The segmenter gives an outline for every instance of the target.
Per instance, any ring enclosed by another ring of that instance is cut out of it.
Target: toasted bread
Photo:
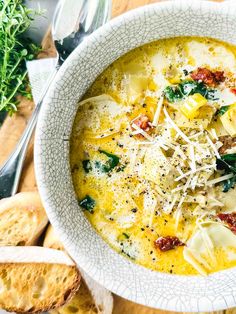
[[[82,277],[81,286],[77,294],[73,297],[71,301],[62,307],[57,309],[50,314],[94,314],[98,313],[103,314],[111,314],[113,307],[113,299],[112,295],[109,291],[98,284],[80,269]],[[51,225],[49,225],[46,234],[44,241],[44,246],[56,249],[64,249],[62,244],[56,235]]]
[[[80,275],[74,263],[67,254],[61,251],[39,247],[17,247],[9,246],[7,247],[0,247],[0,308],[17,313],[34,313],[46,311],[62,306],[74,296],[80,285]]]
[[[48,219],[40,199],[39,192],[24,192],[16,194],[15,196],[8,198],[0,200],[0,246],[6,246],[10,245],[15,246],[31,245],[35,244],[38,238],[44,229],[48,222]]]
[[[54,230],[51,224],[49,224],[48,228],[47,228],[43,244],[44,247],[51,248],[58,250],[64,250],[64,246],[63,245],[59,239],[56,235]]]
[[[102,312],[98,310],[94,300],[87,286],[83,280],[82,279],[81,284],[79,291],[76,294],[68,303],[61,307],[55,310],[52,311],[55,312],[55,311],[60,314],[95,314],[102,313]],[[52,314],[53,314],[51,310],[50,312]]]

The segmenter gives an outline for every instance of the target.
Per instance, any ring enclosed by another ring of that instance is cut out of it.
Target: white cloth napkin
[[[35,104],[40,100],[42,91],[44,90],[46,82],[47,82],[51,74],[55,68],[57,62],[57,58],[45,58],[47,59],[43,59],[35,60],[27,62],[27,66],[30,83],[32,91],[32,93]]]

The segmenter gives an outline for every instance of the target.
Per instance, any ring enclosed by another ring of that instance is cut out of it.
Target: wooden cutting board
[[[0,164],[2,164],[15,146],[27,123],[27,121],[30,116],[34,106],[33,102],[22,98],[20,103],[18,112],[12,117],[5,120],[3,125],[0,129]],[[163,311],[151,309],[126,300],[117,296],[114,296],[114,314],[157,314],[172,313]],[[28,150],[20,185],[19,191],[31,191],[37,189],[34,170],[33,159],[33,139]],[[131,9],[144,5],[159,1],[155,0],[113,0],[112,16],[115,17]],[[45,36],[42,43],[43,51],[40,53],[39,58],[45,58],[55,56],[55,51],[49,31]],[[236,309],[216,312],[222,314],[228,313],[226,314],[236,313]],[[223,0],[215,0],[219,2]]]

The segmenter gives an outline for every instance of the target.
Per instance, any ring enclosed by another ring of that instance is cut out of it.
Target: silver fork
[[[54,71],[50,76],[42,93],[39,101],[36,105],[28,124],[14,150],[10,156],[0,169],[0,198],[8,197],[15,194],[17,191],[28,145],[37,122],[38,115],[44,99],[55,76],[61,65],[72,51],[88,36],[95,30],[104,24],[110,17],[112,0],[60,0],[57,6],[54,14],[52,26],[52,35],[57,51],[57,64]]]

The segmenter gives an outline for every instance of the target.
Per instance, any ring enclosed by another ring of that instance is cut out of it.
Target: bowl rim
[[[75,49],[62,66],[56,76],[55,80],[50,89],[44,101],[45,105],[49,103],[54,92],[68,67],[86,47],[92,44],[95,40],[99,40],[106,32],[110,33],[125,20],[127,24],[135,18],[142,18],[145,12],[160,11],[163,9],[169,9],[175,7],[188,6],[190,5],[190,1],[182,0],[176,0],[174,1],[166,1],[147,5],[127,12],[113,19],[105,25],[97,30]],[[43,158],[43,150],[40,141],[47,117],[47,106],[42,106],[36,131],[34,152],[36,176],[39,190],[44,205],[50,220],[55,228],[56,233],[59,234],[62,241],[71,256],[74,257],[75,243],[66,241],[67,235],[66,229],[59,229],[55,223],[57,219],[54,213],[48,205],[48,192],[49,188],[48,183],[44,181],[45,171],[41,166],[45,161]],[[236,301],[234,299],[236,296],[236,291],[230,299],[225,301],[226,295],[213,301],[209,305],[209,300],[202,299],[197,301],[198,305],[189,305],[192,307],[185,309],[176,308],[173,302],[159,303],[158,302],[157,307],[164,310],[187,311],[195,312],[198,311],[206,311],[219,310],[232,307],[236,305]],[[122,292],[106,282],[104,278],[99,272],[93,271],[93,279],[113,292],[116,293],[129,300],[149,306],[150,305],[140,301],[140,298],[137,294],[136,297],[130,296],[126,289]],[[220,14],[222,8],[230,7],[230,4],[225,3],[201,2],[191,0],[191,6],[195,10],[200,8],[209,12],[210,10]],[[191,280],[197,277],[200,282],[204,279],[197,276],[186,276],[172,275],[157,272],[160,278],[175,278],[177,285],[179,280],[177,279],[185,277]],[[77,257],[76,262],[82,267],[85,272],[89,273],[90,270],[82,260]],[[218,272],[220,278],[230,275],[232,269]],[[231,14],[235,16],[233,10],[231,11],[227,9],[227,15]],[[141,266],[137,266],[140,268],[147,272],[147,269]],[[216,275],[214,274],[208,276],[209,280]],[[152,271],[148,270],[149,274],[153,273]],[[115,250],[113,254],[118,254]]]

